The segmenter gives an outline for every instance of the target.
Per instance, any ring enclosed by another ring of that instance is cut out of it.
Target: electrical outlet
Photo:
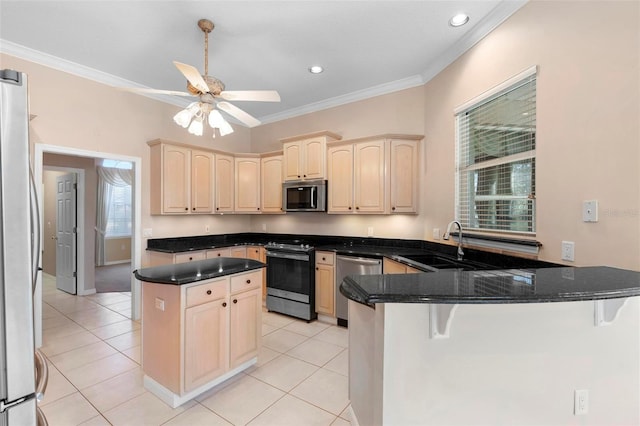
[[[561,259],[565,261],[569,261],[573,262],[575,259],[575,243],[570,241],[562,241],[562,252]]]
[[[434,240],[440,240],[441,236],[440,233],[440,229],[438,228],[433,228],[432,232],[432,236]]]
[[[590,201],[583,201],[583,211],[582,213],[584,222],[598,222],[598,200],[592,200]]]
[[[372,227],[368,227],[367,230],[367,236],[369,237],[373,237],[374,235],[374,228]]]
[[[151,237],[153,236],[152,229],[153,228],[144,228],[143,231],[143,237]]]
[[[163,311],[165,310],[165,301],[162,299],[156,297],[155,300],[155,305],[156,309]]]
[[[574,415],[584,415],[588,413],[588,390],[586,389],[574,390]]]

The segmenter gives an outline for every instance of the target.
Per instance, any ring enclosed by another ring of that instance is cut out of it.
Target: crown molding
[[[136,83],[93,68],[89,67],[20,45],[0,38],[0,52],[12,56],[26,60],[84,78],[116,88],[149,88]],[[156,100],[181,107],[186,107],[191,101],[174,96],[158,94],[138,93],[137,94]]]
[[[343,95],[304,105],[300,107],[287,110],[278,113],[265,116],[260,118],[263,124],[275,122],[294,117],[315,112],[326,109],[394,92],[422,85],[424,84],[423,78],[419,75],[414,76],[375,86]]]
[[[456,43],[445,51],[434,61],[430,65],[421,75],[425,83],[429,81],[485,37],[512,15],[526,4],[529,0],[509,0],[502,1]]]

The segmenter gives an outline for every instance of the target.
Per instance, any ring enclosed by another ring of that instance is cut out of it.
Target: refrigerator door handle
[[[48,384],[49,372],[47,362],[41,351],[36,349],[35,354],[36,383],[36,397],[37,401],[41,401],[44,397],[45,390]]]
[[[30,197],[31,209],[32,247],[32,290],[35,295],[38,271],[40,270],[39,265],[40,261],[41,247],[40,248],[41,241],[40,217],[39,206],[37,196],[37,190],[34,177],[31,168],[29,168],[29,173],[31,189]]]

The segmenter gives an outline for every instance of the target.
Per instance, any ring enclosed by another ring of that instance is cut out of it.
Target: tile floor
[[[49,361],[50,376],[44,399],[40,404],[51,426],[96,425],[323,425],[348,425],[348,330],[316,321],[309,323],[274,313],[263,312],[263,345],[256,365],[212,390],[173,410],[143,388],[140,362],[141,348],[141,324],[130,319],[130,293],[102,293],[84,297],[71,296],[56,289],[54,277],[45,274],[43,280],[43,345],[41,349]]]

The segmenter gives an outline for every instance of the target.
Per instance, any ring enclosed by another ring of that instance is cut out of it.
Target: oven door
[[[311,291],[312,276],[311,275],[311,262],[310,255],[305,253],[291,253],[271,250],[266,252],[267,258],[267,292],[270,288],[286,292],[297,293],[302,295],[309,296]]]

